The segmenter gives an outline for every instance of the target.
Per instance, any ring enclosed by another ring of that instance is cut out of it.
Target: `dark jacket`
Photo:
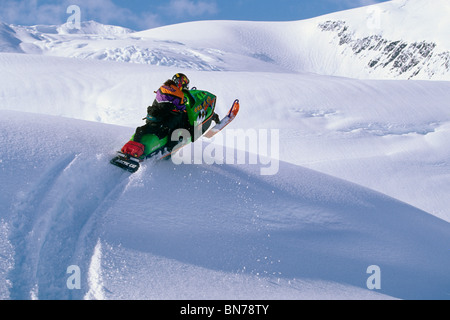
[[[177,87],[173,85],[168,86],[163,84],[156,92],[156,97],[151,107],[150,105],[147,110],[149,115],[154,118],[163,120],[175,113],[182,112],[186,110],[184,93]]]

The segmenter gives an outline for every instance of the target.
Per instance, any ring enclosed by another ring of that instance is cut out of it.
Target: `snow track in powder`
[[[0,111],[0,142],[2,146],[0,172],[5,183],[1,185],[2,209],[7,208],[0,221],[0,246],[5,248],[0,257],[0,268],[8,269],[6,276],[0,271],[7,283],[1,297],[15,299],[119,299],[204,298],[283,298],[296,299],[312,297],[367,298],[441,298],[447,296],[450,234],[448,223],[399,201],[337,178],[281,161],[275,176],[260,176],[260,165],[174,165],[171,161],[145,162],[138,172],[132,175],[108,163],[116,147],[129,135],[130,129],[121,127],[44,115],[25,117],[21,112]],[[367,269],[369,265],[381,266],[384,286],[380,292],[366,291]],[[80,267],[81,289],[72,291],[67,287],[68,267],[73,265]]]
[[[103,157],[94,157],[81,154],[68,154],[55,161],[42,175],[39,180],[31,184],[29,190],[18,194],[16,203],[12,209],[16,217],[10,240],[15,249],[15,268],[10,272],[9,279],[12,285],[10,292],[12,299],[53,299],[82,298],[89,289],[86,277],[81,278],[83,290],[68,290],[66,284],[68,276],[67,268],[72,265],[77,265],[82,270],[88,270],[97,240],[95,224],[100,216],[107,211],[127,185],[127,173],[112,170]]]

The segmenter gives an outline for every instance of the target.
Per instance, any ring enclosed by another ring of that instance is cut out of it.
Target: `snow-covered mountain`
[[[239,71],[244,65],[248,71],[279,71],[307,72],[356,78],[450,80],[450,44],[448,38],[450,24],[447,18],[450,14],[450,3],[446,0],[395,0],[389,2],[346,11],[302,21],[286,22],[204,21],[164,27],[138,32],[119,27],[101,25],[92,21],[83,23],[80,29],[72,30],[69,25],[25,27],[1,24],[0,40],[6,51],[36,53],[58,56],[129,62],[211,71]]]
[[[334,45],[337,50],[332,52],[342,58],[335,73],[344,76],[350,71],[345,70],[353,63],[353,67],[350,73],[364,77],[368,74],[376,78],[449,80],[450,68],[450,42],[447,36],[450,30],[450,24],[447,18],[450,14],[450,3],[445,0],[430,1],[420,0],[396,0],[359,9],[334,14],[326,17],[325,21],[319,24],[320,29],[331,37],[330,43]]]
[[[20,46],[22,41],[17,38],[15,30],[6,24],[1,22],[0,23],[0,52],[23,52]]]
[[[87,22],[76,32],[63,26],[19,26],[0,24],[0,257],[0,299],[440,299],[448,299],[449,289],[450,197],[450,140],[449,81],[400,80],[405,79],[449,79],[446,62],[436,62],[441,53],[449,50],[448,40],[437,26],[447,27],[445,1],[394,1],[303,21],[287,22],[203,21],[136,32],[123,28]],[[211,140],[204,138],[184,150],[185,164],[146,161],[133,176],[109,164],[110,160],[140,124],[156,88],[180,69],[190,77],[192,85],[217,94],[217,112],[223,116],[235,98],[240,98],[241,112],[223,133]],[[380,269],[381,289],[369,289],[373,265]],[[79,270],[80,288],[70,288],[74,270]],[[398,48],[389,53],[388,48],[398,41]],[[272,175],[261,175],[262,170],[270,168]],[[394,28],[396,21],[402,21],[403,29]]]

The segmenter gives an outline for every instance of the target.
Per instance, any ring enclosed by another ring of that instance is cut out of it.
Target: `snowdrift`
[[[146,164],[138,174],[131,175],[107,163],[115,148],[128,133],[128,128],[42,115],[33,115],[1,110],[1,136],[2,153],[0,165],[1,186],[3,222],[0,247],[11,249],[3,253],[2,283],[7,283],[0,293],[2,298],[25,299],[97,298],[120,299],[225,299],[371,298],[447,298],[450,283],[448,277],[450,229],[448,223],[399,201],[348,182],[281,161],[279,175],[260,177],[258,165],[175,165],[170,161]],[[382,289],[377,292],[367,291],[367,267],[378,264],[382,271]],[[77,264],[83,272],[81,290],[67,290],[67,267]]]

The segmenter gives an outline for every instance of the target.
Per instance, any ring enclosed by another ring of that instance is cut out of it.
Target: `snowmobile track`
[[[8,275],[12,285],[10,293],[12,299],[80,299],[89,290],[86,276],[91,258],[99,236],[92,233],[97,222],[123,191],[126,187],[126,175],[111,172],[110,167],[106,165],[104,161],[80,154],[70,154],[59,159],[45,171],[37,181],[31,184],[29,191],[17,195],[18,199],[17,204],[13,209],[16,213],[17,218],[10,239],[15,249],[14,267]],[[67,268],[72,265],[76,265],[80,268],[82,285],[81,290],[68,290],[66,283],[68,277]]]

